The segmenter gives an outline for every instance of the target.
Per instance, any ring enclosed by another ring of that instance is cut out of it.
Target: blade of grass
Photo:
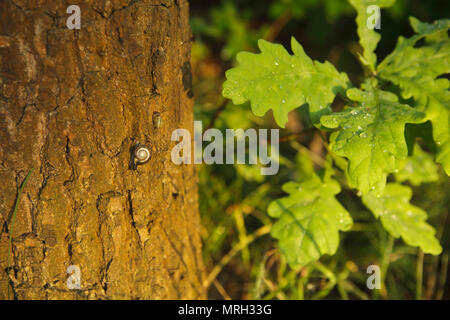
[[[216,278],[213,283],[214,283],[214,285],[217,290],[221,295],[224,299],[225,300],[232,300],[230,296],[228,294],[224,288]]]
[[[423,267],[424,257],[424,253],[420,248],[417,256],[416,275],[416,300],[421,300],[422,298],[423,277]]]
[[[441,270],[439,279],[438,288],[436,295],[436,300],[441,300],[443,296],[444,292],[445,285],[447,278],[448,265],[449,255],[446,251],[442,256],[441,263]]]
[[[245,238],[245,242],[240,242],[231,249],[221,260],[213,269],[209,274],[204,282],[204,288],[208,288],[227,263],[239,252],[246,247],[255,240],[260,237],[270,232],[272,225],[266,225],[256,230],[254,233],[253,233]]]
[[[352,293],[362,300],[368,300],[369,298],[367,294],[361,290],[349,280],[343,280],[341,284],[343,288],[345,288],[346,291]]]
[[[337,281],[335,274],[328,268],[324,265],[318,261],[317,261],[312,264],[314,268],[321,272],[328,280],[329,281],[324,288],[322,288],[319,292],[314,295],[313,294],[312,300],[317,300],[325,298],[333,289],[336,285]]]
[[[244,214],[241,209],[242,208],[238,207],[236,208],[234,216],[236,225],[238,232],[239,242],[245,242],[245,241],[247,237],[247,231],[245,225],[244,218]],[[242,259],[244,263],[245,266],[248,266],[250,262],[250,254],[247,246],[241,250]]]
[[[386,284],[386,278],[388,269],[391,261],[394,243],[394,239],[391,235],[387,235],[387,238],[382,257],[381,266],[381,290],[373,290],[373,298],[375,299],[379,299],[379,295],[384,296],[382,297],[387,297],[388,294]]]
[[[28,173],[21,184],[17,191],[17,196],[14,208],[12,215],[11,220],[9,231],[9,237],[8,258],[8,272],[9,274],[9,269],[11,265],[12,239],[13,233],[13,229],[15,224],[15,220],[17,213],[21,196],[23,190],[26,184],[34,169],[33,167]],[[10,298],[10,287],[8,284],[8,301]]]

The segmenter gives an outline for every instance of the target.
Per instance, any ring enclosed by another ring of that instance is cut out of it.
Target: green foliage
[[[378,69],[379,76],[399,86],[405,99],[414,98],[418,109],[426,113],[427,120],[431,121],[433,128],[433,136],[437,146],[436,161],[442,164],[446,172],[450,175],[450,94],[448,90],[450,86],[448,79],[442,78],[437,79],[439,76],[450,73],[450,43],[447,32],[450,27],[450,20],[441,20],[431,24],[423,23],[414,18],[410,18],[411,25],[417,34],[408,39],[400,37],[395,49],[380,65]],[[420,39],[425,39],[425,44],[419,47],[415,47]]]
[[[339,89],[345,88],[350,84],[346,73],[338,73],[332,64],[328,62],[322,63],[314,61],[307,56],[299,43],[292,37],[291,46],[294,55],[290,55],[281,45],[275,44],[262,40],[258,43],[261,53],[257,54],[242,52],[237,55],[238,67],[228,70],[226,74],[227,80],[223,86],[223,96],[232,99],[234,104],[241,104],[250,100],[253,113],[258,116],[264,115],[268,110],[272,108],[275,120],[279,126],[284,127],[287,120],[288,112],[308,102],[311,119],[317,125],[321,115],[331,113],[330,105]],[[318,90],[322,94],[317,94]]]
[[[280,131],[280,170],[276,176],[261,176],[258,165],[199,165],[199,201],[202,224],[203,251],[205,268],[209,273],[207,286],[209,298],[256,299],[410,299],[414,297],[429,299],[448,298],[448,283],[445,278],[450,244],[450,233],[448,216],[450,180],[441,169],[436,154],[440,147],[433,138],[437,121],[443,112],[437,112],[433,125],[427,117],[419,124],[406,123],[404,134],[408,149],[408,158],[396,159],[399,168],[387,177],[387,181],[411,185],[414,195],[411,203],[427,212],[427,223],[436,227],[436,237],[442,245],[444,251],[440,256],[421,255],[422,250],[410,246],[400,237],[395,240],[362,202],[361,193],[351,182],[348,175],[349,160],[332,151],[333,144],[328,145],[330,135],[342,130],[326,128],[316,121],[314,129],[306,103],[296,110],[291,110],[286,128]],[[393,6],[382,10],[381,30],[373,30],[372,33],[381,32],[383,38],[376,47],[380,64],[373,69],[364,62],[364,50],[355,50],[354,7],[345,1],[327,0],[275,0],[265,1],[237,0],[205,1],[191,0],[191,27],[195,38],[192,51],[193,89],[195,97],[195,118],[223,131],[227,128],[274,128],[273,118],[270,110],[263,118],[252,114],[250,101],[239,107],[224,101],[221,92],[225,74],[221,71],[238,65],[235,59],[239,51],[259,52],[257,45],[260,38],[281,43],[291,53],[289,39],[293,36],[299,41],[312,59],[321,61],[328,60],[340,71],[345,70],[356,88],[367,82],[362,76],[359,62],[376,89],[396,93],[401,104],[406,104],[427,115],[424,104],[414,97],[406,98],[405,92],[399,84],[384,77],[386,71],[385,64],[394,65],[379,58],[389,56],[399,34],[411,34],[407,16],[416,16],[423,22],[450,16],[450,6],[445,6],[445,1],[397,0]],[[313,171],[322,179],[323,159],[332,157],[334,172],[333,179],[343,189],[334,198],[350,213],[354,222],[350,232],[340,232],[338,250],[333,254],[322,254],[319,261],[313,261],[299,268],[291,268],[276,239],[269,235],[270,228],[282,219],[268,216],[267,209],[270,203],[287,195],[281,189],[289,180],[300,184],[311,179]],[[423,77],[426,73],[441,68],[448,60],[448,56],[435,54],[436,59],[423,59],[424,51],[414,51],[413,60],[405,55],[395,59],[400,71],[403,66],[410,66],[409,71]],[[382,271],[381,290],[366,290],[366,266],[378,264]],[[341,91],[331,106],[334,112],[360,107],[361,103],[352,101]],[[433,40],[446,35],[438,32],[409,45],[408,51],[430,47]],[[436,49],[443,54],[446,44],[444,40]],[[449,78],[446,74],[432,77],[433,81]],[[358,57],[358,51],[363,59],[354,59],[352,53]],[[423,82],[417,81],[420,90]]]
[[[377,89],[369,85],[365,92],[354,88],[347,90],[347,96],[352,100],[358,102],[358,106],[321,117],[321,123],[326,127],[339,129],[330,136],[332,151],[339,155],[348,159],[348,175],[350,184],[357,187],[364,194],[371,190],[380,196],[383,192],[387,175],[397,170],[399,159],[407,158],[407,147],[404,136],[404,128],[406,123],[417,123],[423,120],[424,114],[405,104],[399,103],[395,94]]]
[[[417,186],[421,185],[422,183],[433,182],[438,180],[438,166],[434,163],[433,158],[430,154],[422,150],[422,148],[416,143],[414,147],[413,155],[405,159],[399,161],[399,167],[398,172],[395,173],[395,177],[398,182],[403,182],[408,180],[412,185]]]
[[[221,56],[226,60],[232,59],[236,54],[238,52],[244,48],[247,49],[251,48],[256,42],[258,38],[262,36],[262,32],[249,32],[247,24],[240,16],[237,8],[229,1],[224,1],[220,6],[211,11],[210,16],[211,23],[209,23],[202,17],[195,17],[191,19],[191,27],[194,32],[216,39],[225,39],[225,44],[221,52]]]
[[[396,0],[350,0],[350,2],[357,12],[357,16],[356,20],[357,26],[357,31],[360,41],[360,43],[363,49],[363,53],[360,58],[364,65],[368,67],[372,70],[374,70],[376,65],[377,59],[375,52],[374,52],[381,37],[375,30],[372,30],[367,27],[367,22],[369,18],[369,14],[371,14],[367,12],[368,6],[375,5],[381,8],[388,7],[392,5]]]
[[[406,243],[412,246],[419,246],[425,252],[437,255],[441,253],[442,249],[438,240],[434,237],[435,233],[434,228],[425,222],[427,215],[425,211],[409,203],[412,196],[412,190],[408,187],[395,183],[389,183],[386,187],[385,193],[381,197],[377,197],[372,194],[364,195],[362,199],[364,204],[370,209],[375,216],[380,219],[385,229],[394,237],[402,237]]]
[[[334,22],[337,18],[344,14],[351,13],[351,8],[348,3],[344,1],[328,0],[304,0],[300,1],[296,0],[283,0],[281,1],[274,1],[271,6],[269,11],[271,15],[276,17],[281,15],[285,12],[290,12],[295,19],[305,18],[308,17],[308,13],[314,9],[319,6],[323,6],[325,15],[328,21]]]
[[[223,95],[237,105],[249,101],[254,114],[261,117],[270,109],[277,124],[284,128],[291,110],[306,105],[302,110],[323,136],[329,133],[329,145],[324,143],[337,169],[336,178],[332,179],[331,162],[327,161],[322,176],[302,171],[298,182],[287,182],[281,189],[290,195],[271,202],[268,208],[269,216],[277,219],[270,234],[278,240],[278,246],[291,267],[305,266],[326,254],[332,255],[337,251],[340,231],[350,230],[353,219],[335,197],[343,187],[355,190],[364,203],[381,222],[385,230],[395,238],[401,237],[407,245],[419,247],[426,253],[439,254],[442,250],[433,228],[426,221],[428,216],[426,212],[409,203],[413,193],[410,188],[398,183],[408,181],[414,185],[437,180],[437,167],[430,155],[417,146],[416,135],[407,142],[405,138],[406,124],[420,124],[431,123],[435,145],[426,145],[435,155],[435,160],[450,175],[450,140],[449,135],[450,103],[449,82],[443,75],[450,73],[450,43],[447,32],[450,26],[450,20],[441,20],[431,24],[423,23],[414,18],[409,19],[416,34],[408,39],[400,38],[394,51],[377,66],[376,48],[381,38],[377,31],[367,28],[368,6],[375,5],[384,8],[393,4],[395,0],[349,0],[357,12],[357,31],[362,49],[360,61],[366,72],[366,78],[359,88],[353,88],[346,73],[341,73],[329,62],[320,63],[307,56],[302,47],[295,39],[291,40],[292,56],[283,46],[262,40],[258,42],[261,53],[240,52],[237,56],[237,66],[226,72],[226,80],[223,86]],[[331,107],[338,94],[347,104],[337,110]],[[398,182],[387,183],[389,176]],[[408,146],[413,152],[408,158]]]
[[[328,168],[323,179],[314,173],[307,179],[300,183],[288,182],[282,188],[289,196],[273,201],[268,208],[269,216],[279,219],[274,225],[271,233],[273,237],[279,240],[280,251],[284,253],[289,264],[295,267],[303,266],[310,262],[319,259],[322,254],[334,254],[338,248],[339,238],[339,230],[346,231],[350,229],[353,223],[349,214],[335,198],[341,189],[338,183],[330,177],[332,168]]]

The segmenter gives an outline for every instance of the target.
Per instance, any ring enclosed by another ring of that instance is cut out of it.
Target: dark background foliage
[[[291,270],[276,247],[276,242],[266,233],[272,221],[266,213],[268,202],[283,195],[280,187],[284,182],[301,178],[301,155],[308,155],[319,167],[326,152],[319,133],[310,129],[310,125],[301,108],[291,112],[286,129],[281,130],[280,158],[281,168],[276,176],[261,176],[257,166],[240,165],[200,166],[199,170],[200,182],[200,208],[203,225],[203,253],[209,275],[209,298],[272,299],[308,299],[315,298],[350,299],[450,299],[450,288],[447,280],[450,239],[448,212],[450,183],[448,178],[440,169],[440,179],[436,182],[414,187],[413,203],[427,211],[430,217],[429,221],[436,229],[444,250],[440,256],[425,255],[416,248],[409,247],[400,240],[393,240],[362,204],[354,190],[344,189],[338,198],[351,213],[355,223],[352,231],[341,235],[341,243],[336,255],[323,257],[318,263],[298,270]],[[261,118],[254,116],[247,104],[235,106],[221,97],[221,90],[225,71],[234,65],[236,53],[240,51],[257,51],[257,40],[263,38],[283,44],[288,48],[291,35],[297,39],[311,58],[321,61],[330,60],[340,71],[346,71],[354,84],[360,84],[363,73],[354,54],[359,50],[354,11],[345,0],[283,0],[265,1],[245,0],[211,1],[191,0],[191,25],[195,40],[192,52],[196,120],[203,120],[204,127],[227,128],[277,128],[270,113]],[[397,0],[395,6],[382,11],[381,30],[382,39],[377,50],[379,62],[394,48],[398,35],[409,36],[413,35],[407,18],[412,15],[422,21],[431,22],[437,19],[450,17],[450,3],[446,0]],[[381,290],[368,290],[366,286],[366,267],[374,263],[381,267],[383,285]],[[336,101],[332,108],[342,108],[342,101]]]

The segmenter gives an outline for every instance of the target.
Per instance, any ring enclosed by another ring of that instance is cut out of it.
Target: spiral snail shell
[[[146,162],[150,159],[150,152],[148,148],[146,146],[142,145],[137,145],[134,152],[134,157],[137,164],[142,164]]]
[[[138,143],[133,147],[132,148],[131,153],[131,157],[130,161],[129,166],[130,169],[135,170],[137,166],[145,163],[149,160],[151,156],[150,149],[146,146],[142,144]]]

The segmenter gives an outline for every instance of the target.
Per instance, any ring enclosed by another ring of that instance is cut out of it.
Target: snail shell
[[[146,162],[150,159],[150,153],[149,149],[146,146],[142,145],[137,145],[134,152],[134,158],[137,164],[142,164]]]

